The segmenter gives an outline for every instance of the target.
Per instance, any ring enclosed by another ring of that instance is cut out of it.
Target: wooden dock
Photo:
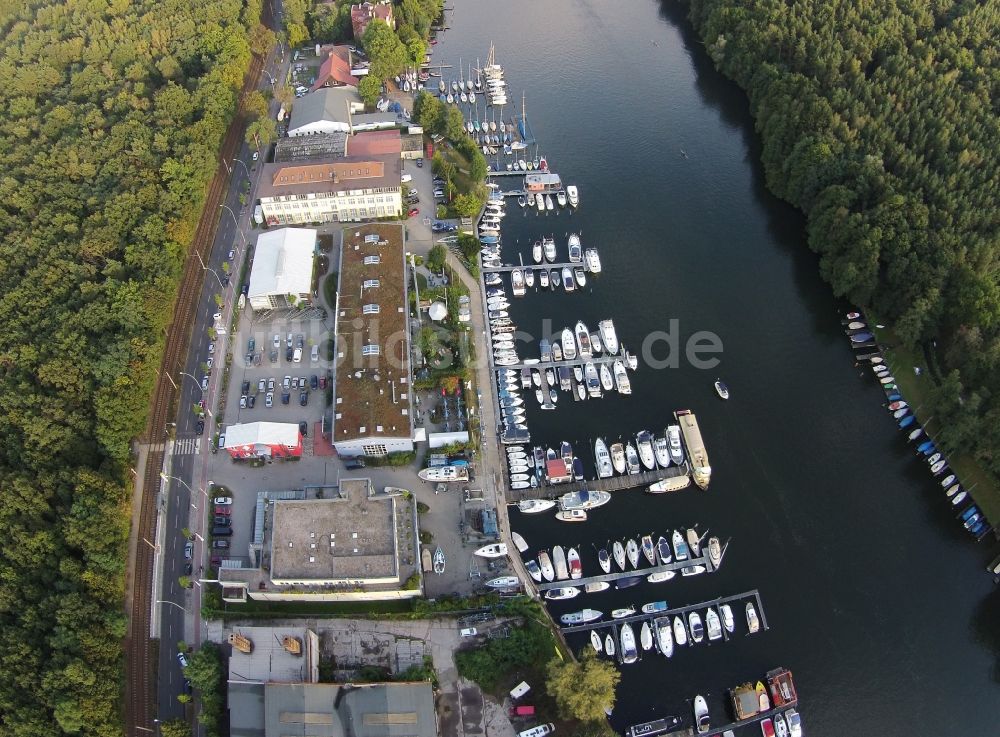
[[[571,360],[551,361],[532,363],[526,363],[522,362],[517,364],[500,366],[494,364],[492,358],[490,362],[492,370],[499,371],[504,369],[519,371],[523,368],[535,368],[543,371],[548,368],[558,369],[563,366],[569,367],[578,366],[582,367],[590,361],[596,367],[602,364],[612,364],[617,360],[624,360],[621,355],[615,354],[615,355],[584,359],[576,358]]]
[[[577,579],[565,579],[548,582],[536,583],[536,588],[543,592],[550,589],[573,586],[582,589],[587,583],[611,582],[636,576],[647,576],[653,573],[672,571],[677,571],[697,565],[704,565],[706,569],[705,573],[711,573],[717,570],[710,561],[707,553],[697,558],[692,558],[682,561],[673,561],[667,564],[624,571],[620,571]],[[629,620],[614,620],[619,622]],[[575,631],[570,628],[566,631]],[[725,552],[723,549],[723,560]]]
[[[528,499],[553,499],[566,493],[575,492],[585,489],[592,491],[599,490],[610,492],[627,490],[641,486],[647,486],[665,479],[689,475],[690,470],[686,461],[682,466],[672,466],[651,471],[644,471],[637,474],[628,474],[618,475],[603,479],[588,480],[540,486],[534,489],[509,490],[507,495],[512,503]]]
[[[713,607],[719,615],[718,607],[731,602],[742,601],[753,599],[756,607],[762,630],[768,630],[758,589],[748,591],[733,595],[714,599],[690,605],[665,610],[649,614],[641,613],[623,618],[562,627],[561,631],[565,634],[570,634],[592,630],[598,630],[626,623],[640,623],[662,617],[681,616],[689,638],[688,642],[693,642],[687,620],[686,614],[692,611],[702,611]],[[724,641],[728,641],[730,636],[723,626],[722,632]]]
[[[538,270],[547,269],[549,270],[556,269],[560,270],[565,267],[572,269],[583,266],[583,262],[563,263],[543,263],[537,264],[506,265],[497,267],[482,267],[482,273],[508,273],[516,269],[534,269]]]

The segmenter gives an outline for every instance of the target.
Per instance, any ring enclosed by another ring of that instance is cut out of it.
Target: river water
[[[553,170],[580,189],[581,206],[574,214],[526,215],[512,201],[504,227],[504,260],[530,259],[530,242],[554,234],[564,256],[567,232],[582,232],[583,245],[599,247],[605,271],[581,293],[529,294],[510,310],[519,328],[542,338],[547,319],[556,331],[582,318],[593,330],[602,318],[614,318],[620,340],[637,353],[648,336],[676,324],[680,350],[696,331],[711,331],[723,342],[718,368],[698,370],[681,354],[677,368],[652,369],[644,361],[632,376],[633,396],[574,403],[563,393],[558,411],[542,413],[528,397],[532,441],[554,446],[567,439],[588,459],[594,436],[616,439],[646,428],[661,432],[676,408],[696,411],[713,469],[711,488],[652,497],[637,490],[619,493],[581,526],[511,512],[512,523],[533,548],[580,545],[586,576],[599,573],[592,544],[696,524],[732,541],[719,573],[580,597],[551,606],[555,615],[587,606],[603,610],[664,598],[672,608],[758,588],[771,630],[751,637],[681,650],[669,661],[651,652],[624,672],[611,722],[617,728],[668,714],[691,715],[690,699],[706,694],[715,724],[727,721],[724,689],[785,665],[795,673],[806,735],[927,735],[996,734],[1000,718],[997,659],[1000,600],[983,568],[987,551],[970,543],[884,409],[874,380],[860,377],[839,323],[844,310],[818,276],[817,260],[805,246],[801,215],[766,193],[759,164],[759,147],[743,92],[716,73],[681,9],[668,1],[590,2],[511,0],[499,4],[456,0],[433,56],[437,63],[484,62],[491,40],[518,105],[523,90],[532,127]],[[733,399],[718,401],[711,384],[718,375],[728,381]],[[668,345],[660,340],[651,351],[664,360]],[[590,645],[580,634],[569,641],[577,649]]]

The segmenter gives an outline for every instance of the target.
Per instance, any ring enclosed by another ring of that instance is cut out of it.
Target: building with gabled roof
[[[311,87],[310,91],[316,91],[324,87],[348,87],[356,89],[360,80],[352,74],[350,50],[345,46],[334,46],[325,49],[326,55],[317,74],[316,80]]]
[[[296,100],[291,112],[288,129],[288,136],[292,137],[339,132],[350,133],[352,115],[363,111],[364,105],[356,90],[351,87],[330,87],[311,92]]]
[[[247,297],[253,310],[267,310],[312,303],[313,267],[317,241],[317,230],[298,228],[283,228],[278,230],[263,233],[258,237],[251,269]]]
[[[355,40],[360,42],[363,38],[369,24],[373,20],[377,19],[387,24],[394,30],[396,26],[391,3],[386,0],[376,3],[367,2],[351,6],[351,16],[353,35]]]

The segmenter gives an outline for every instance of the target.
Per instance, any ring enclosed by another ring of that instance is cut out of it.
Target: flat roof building
[[[413,451],[410,372],[410,353],[407,282],[403,248],[403,228],[398,225],[369,225],[344,232],[339,269],[338,299],[335,314],[335,331],[337,351],[331,443],[342,457],[383,456],[393,452]]]
[[[279,138],[275,145],[274,161],[283,163],[300,162],[318,159],[330,159],[346,156],[348,132],[335,132],[333,133],[323,133],[305,136]]]
[[[231,425],[226,429],[224,449],[235,459],[261,457],[297,457],[302,455],[302,438],[297,425],[292,423],[255,422]]]
[[[399,217],[402,213],[401,186],[402,163],[398,154],[363,157],[336,157],[291,163],[279,162],[264,165],[257,190],[266,225],[357,221],[387,217]]]
[[[292,108],[288,128],[288,137],[294,137],[339,132],[349,132],[351,128],[352,115],[364,111],[364,104],[354,87],[332,87],[317,90],[296,99]]]
[[[353,156],[364,157],[380,155],[390,155],[401,156],[401,138],[399,129],[375,131],[357,133],[349,138],[346,144],[347,154]]]
[[[250,277],[247,297],[253,310],[267,310],[312,303],[313,262],[316,251],[317,231],[312,229],[296,228],[282,228],[274,231],[263,233],[258,237]]]

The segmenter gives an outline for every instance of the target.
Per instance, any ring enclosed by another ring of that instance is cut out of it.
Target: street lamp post
[[[189,491],[189,493],[194,494],[194,489],[184,480],[176,476],[166,474],[161,471],[160,476],[164,481],[171,480],[176,481],[185,486]],[[207,500],[208,496],[207,492],[203,489],[199,487],[199,490],[206,499]]]
[[[236,226],[237,230],[241,237],[245,247],[247,244],[247,240],[245,235],[242,231],[239,225],[238,219],[233,211],[228,205],[224,204],[220,204],[220,208],[222,208],[229,212],[233,219]],[[245,163],[241,161],[245,167]],[[249,171],[248,173],[248,179],[249,177]]]
[[[196,250],[195,252],[203,270],[213,273],[216,277],[221,289],[225,289],[227,287],[222,282],[221,278],[215,270],[207,266],[204,262],[200,254]]]
[[[186,608],[175,602],[170,601],[166,600],[159,599],[155,601],[158,604],[165,604],[170,605],[176,607],[182,611],[187,614]]]
[[[269,72],[265,69],[262,69],[263,73],[266,74],[269,80],[271,85],[274,86],[275,84],[275,80]]]

